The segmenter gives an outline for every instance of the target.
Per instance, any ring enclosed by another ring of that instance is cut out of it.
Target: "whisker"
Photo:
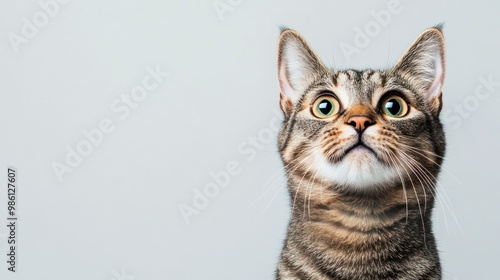
[[[271,199],[260,213],[259,215],[262,215],[272,203],[276,197],[277,195],[283,188],[286,184],[282,185],[280,185],[278,189],[275,193]],[[282,176],[279,180],[273,184],[277,183],[281,184],[288,179],[288,176]],[[298,162],[294,167],[294,169],[290,172],[292,173],[301,166],[300,165]],[[308,158],[306,157],[305,157],[299,162],[301,163]]]
[[[392,163],[393,168],[396,170],[401,181],[402,185],[403,192],[405,201],[406,209],[406,223],[408,223],[409,210],[408,203],[408,199],[406,191],[405,181],[401,173],[397,167],[394,159],[393,156],[395,156],[392,151],[389,150],[385,151],[385,150],[382,152],[386,153],[386,154]]]
[[[299,163],[295,162],[299,160],[300,159],[292,160],[291,162],[284,166],[284,168],[285,172],[278,176],[278,179],[273,179],[276,175],[283,171],[282,169],[280,169],[272,175],[264,185],[264,187],[270,183],[270,182],[274,182],[272,184],[268,186],[265,190],[253,203],[253,205],[254,205],[267,194],[276,182],[279,182],[283,180],[281,179],[287,175],[285,170],[293,164],[297,164],[293,166],[296,166],[301,163],[308,158],[302,158]]]
[[[308,200],[308,212],[309,220],[311,219],[310,210],[310,205],[311,193],[313,188],[312,186],[315,179],[317,175],[318,169],[316,169],[312,176],[309,180],[309,182],[308,182],[310,186]]]
[[[414,164],[412,164],[412,162],[408,160],[406,155],[403,151],[399,151],[402,156],[401,160],[404,161],[412,172],[417,178],[423,191],[424,197],[424,215],[427,209],[427,194],[423,183],[418,173],[415,169]]]
[[[409,178],[413,188],[417,202],[419,210],[423,228],[423,231],[424,243],[427,248],[426,237],[426,232],[425,223],[423,217],[422,211],[420,203],[416,189],[410,174],[409,173],[403,163],[402,160],[397,157],[395,157],[396,161],[397,159],[407,174]]]
[[[304,173],[299,183],[296,188],[297,188],[295,193],[293,202],[292,207],[292,214],[294,211],[296,203],[296,199],[297,199],[300,188],[301,188],[302,182],[305,176],[309,171],[312,168],[313,164],[310,164],[309,166]],[[307,198],[304,198],[304,202],[305,200]],[[315,159],[313,162],[314,163]],[[305,213],[305,210],[304,211]]]
[[[421,168],[423,173],[428,175],[425,176],[430,176],[434,179],[430,181],[436,182],[432,184],[432,185],[436,194],[438,198],[438,202],[443,206],[444,205],[440,202],[442,201],[446,207],[450,212],[453,218],[459,227],[462,232],[463,232],[463,230],[461,226],[451,205],[451,202],[444,188],[433,174],[422,164],[411,157],[407,155],[413,162]],[[440,187],[440,188],[444,193],[446,197],[446,199],[444,199],[441,195],[436,189],[436,185],[437,183]],[[446,215],[444,214],[445,219],[445,223],[447,223],[446,219]]]
[[[463,183],[450,172],[441,165],[437,163],[437,162],[426,155],[420,152],[420,151],[432,153],[435,156],[443,158],[443,157],[433,153],[429,151],[427,151],[411,146],[402,143],[398,143],[398,144],[403,146],[406,148],[410,149],[414,152],[424,157],[439,167],[444,171],[450,175],[454,180],[461,184]]]
[[[422,165],[419,162],[412,158],[406,155],[407,154],[401,151],[412,163],[417,170],[417,174],[420,174],[426,182],[429,187],[430,190],[433,197],[433,198],[437,199],[438,202],[441,206],[441,210],[443,214],[443,216],[445,220],[445,224],[448,232],[449,232],[449,229],[446,214],[442,200],[442,199],[436,189],[436,182],[438,181],[433,181],[429,176],[427,173],[431,173],[426,169],[424,170],[418,165]],[[446,203],[446,201],[443,202]]]

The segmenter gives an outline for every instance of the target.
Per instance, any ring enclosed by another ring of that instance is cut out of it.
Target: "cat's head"
[[[420,170],[427,169],[421,180],[437,175],[445,147],[443,130],[439,118],[442,105],[441,97],[445,71],[444,40],[440,27],[425,30],[411,45],[392,69],[384,70],[344,70],[328,69],[300,34],[292,30],[283,30],[279,39],[278,62],[278,74],[280,89],[280,106],[285,116],[284,123],[279,136],[279,147],[288,173],[308,174],[307,180],[319,180],[346,190],[380,190],[382,186],[390,186],[412,178]]]

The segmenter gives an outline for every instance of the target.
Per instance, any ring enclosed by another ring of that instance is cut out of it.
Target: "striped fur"
[[[445,151],[445,137],[439,118],[441,107],[441,89],[444,78],[444,42],[440,26],[427,30],[418,37],[394,67],[388,70],[328,70],[303,38],[294,30],[283,30],[279,42],[278,67],[281,96],[280,104],[285,116],[278,143],[287,175],[292,208],[288,231],[276,273],[276,279],[407,279],[441,279],[441,267],[431,224],[431,217],[436,194],[436,182]],[[319,119],[312,114],[311,103],[325,92],[333,94],[340,104],[340,112],[331,118]],[[389,93],[403,97],[410,109],[405,117],[393,118],[383,114],[379,105]],[[363,131],[357,130],[349,120],[357,115],[374,121]],[[368,148],[349,150],[361,140]]]

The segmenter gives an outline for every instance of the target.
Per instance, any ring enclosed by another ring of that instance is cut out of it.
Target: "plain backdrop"
[[[499,1],[325,1],[257,1],[221,0],[189,1],[73,0],[52,8],[45,21],[43,5],[48,1],[0,1],[0,170],[0,181],[4,182],[0,196],[0,225],[7,224],[7,166],[18,168],[17,273],[7,271],[7,227],[0,226],[0,279],[46,280],[217,279],[272,279],[284,237],[289,216],[289,200],[277,151],[275,123],[280,116],[278,84],[276,78],[276,52],[279,27],[283,25],[300,31],[329,67],[341,68],[386,68],[395,63],[413,40],[425,29],[443,22],[447,48],[447,63],[442,120],[446,128],[448,147],[439,187],[440,200],[434,212],[434,228],[439,244],[445,279],[496,279],[500,273],[500,192],[499,185],[500,147],[500,83]],[[93,145],[86,156],[59,180],[53,168],[54,163],[66,164],[67,149],[73,150],[86,141],[83,131],[94,131],[104,119],[111,122],[114,129]],[[148,67],[169,73],[155,88],[146,92],[126,117],[111,106],[125,106],[121,99],[136,93],[149,74]],[[397,5],[399,11],[384,20],[377,19],[389,5]],[[228,166],[234,171],[227,182],[217,183],[213,176],[223,179]],[[211,197],[193,202],[206,187]],[[179,209],[192,209],[187,223]],[[26,27],[27,22],[36,23],[36,32]],[[349,56],[345,51],[348,45],[357,50]],[[369,36],[361,43],[359,32]]]

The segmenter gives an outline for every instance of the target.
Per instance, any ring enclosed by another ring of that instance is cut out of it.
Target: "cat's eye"
[[[391,117],[398,118],[404,117],[408,112],[408,105],[404,99],[396,95],[392,95],[386,98],[385,98],[381,105],[382,108],[381,108],[383,112],[387,115]]]
[[[312,112],[315,117],[320,118],[322,119],[331,117],[338,113],[340,109],[340,105],[337,99],[334,97],[330,95],[322,95],[316,99],[312,105]]]

